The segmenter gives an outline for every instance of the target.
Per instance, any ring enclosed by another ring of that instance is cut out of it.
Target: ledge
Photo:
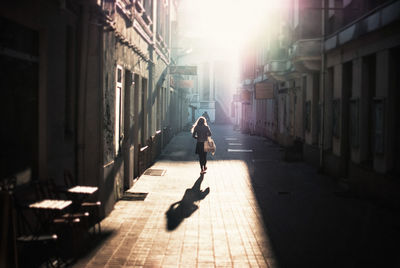
[[[140,13],[143,12],[144,9],[142,5],[139,1],[136,0],[135,3],[135,8],[139,14]]]
[[[324,47],[325,51],[331,50],[351,41],[355,40],[361,36],[382,28],[396,21],[400,20],[400,1],[395,1],[379,7],[371,12],[361,17],[350,24],[341,29],[335,33],[327,37],[324,43]]]
[[[312,72],[319,71],[321,66],[321,38],[317,38],[315,39],[304,39],[296,41],[293,45],[293,52],[291,56],[291,60],[295,69],[300,72]]]
[[[128,27],[132,26],[133,16],[132,12],[126,6],[126,4],[121,1],[117,1],[116,8],[125,20],[126,20],[127,26]]]
[[[152,20],[151,19],[147,14],[148,13],[143,13],[142,16],[143,21],[147,24],[146,25],[150,26],[152,24]]]
[[[133,24],[134,27],[137,32],[145,39],[148,44],[153,44],[153,43],[152,39],[153,35],[152,31],[150,30],[148,25],[147,25],[139,14],[135,14],[135,18]]]

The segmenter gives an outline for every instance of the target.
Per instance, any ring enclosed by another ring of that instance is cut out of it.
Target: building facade
[[[287,148],[297,148],[303,159],[319,167],[326,172],[348,182],[359,192],[393,198],[398,190],[398,169],[399,153],[397,104],[399,100],[398,92],[399,19],[400,1],[369,1],[347,0],[340,1],[290,0],[288,4],[291,8],[276,13],[273,29],[269,28],[253,44],[255,56],[247,49],[248,60],[242,61],[242,91],[249,87],[250,101],[242,98],[241,102],[242,110],[240,122],[249,122],[250,126],[241,125],[242,130],[271,138]],[[255,93],[261,89],[266,100],[258,100]],[[265,82],[272,83],[272,86],[256,86]],[[248,72],[250,62],[253,66],[253,74]]]
[[[54,178],[57,184],[62,184],[64,173],[72,174],[77,184],[99,186],[98,196],[102,203],[103,214],[107,215],[124,192],[149,165],[174,133],[183,129],[174,119],[179,111],[176,107],[182,105],[179,91],[170,87],[169,68],[171,61],[171,33],[176,24],[177,1],[163,0],[48,1],[44,0],[39,2],[21,1],[17,3],[4,3],[0,12],[2,33],[1,48],[2,90],[1,105],[3,114],[9,114],[2,125],[8,130],[2,144],[5,149],[2,153],[2,177],[16,176],[21,187],[30,185],[33,181]]]
[[[337,1],[329,4],[331,8],[327,13],[326,35],[324,39],[325,65],[326,76],[324,90],[324,135],[323,140],[324,156],[323,163],[329,172],[339,177],[346,177],[361,190],[369,192],[377,192],[382,195],[393,197],[398,193],[397,183],[400,174],[398,170],[399,152],[399,112],[397,107],[400,100],[398,92],[399,86],[399,62],[400,34],[399,27],[400,1]]]

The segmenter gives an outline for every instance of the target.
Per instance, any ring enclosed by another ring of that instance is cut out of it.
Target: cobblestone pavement
[[[164,176],[142,175],[129,192],[148,193],[144,201],[119,201],[110,215],[102,221],[103,232],[111,234],[97,246],[92,253],[79,260],[73,267],[390,267],[375,264],[384,264],[392,254],[394,241],[400,241],[393,224],[398,218],[364,200],[339,197],[335,194],[344,191],[329,178],[317,174],[314,168],[301,162],[289,163],[282,161],[282,148],[264,138],[245,135],[232,130],[232,126],[212,126],[213,137],[217,145],[217,155],[208,156],[208,171],[203,177],[199,175],[200,167],[194,152],[195,142],[188,132],[183,132],[174,137],[151,169],[166,169]],[[398,263],[399,259],[393,258],[390,263]],[[369,242],[377,245],[368,246]]]

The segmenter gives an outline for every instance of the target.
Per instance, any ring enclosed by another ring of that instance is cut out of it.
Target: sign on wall
[[[179,80],[177,81],[178,83],[178,88],[189,89],[194,88],[194,81],[192,80]]]
[[[197,66],[170,66],[170,74],[190,75],[197,75]]]
[[[246,103],[250,103],[251,99],[251,92],[246,90],[242,90],[240,94],[240,98],[241,102]]]
[[[271,82],[261,82],[263,83],[259,83],[255,84],[255,99],[273,99],[273,83]]]

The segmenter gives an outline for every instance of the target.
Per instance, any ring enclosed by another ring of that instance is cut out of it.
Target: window
[[[120,83],[121,85],[122,81],[122,71],[121,67],[118,67],[117,70],[117,83]]]
[[[114,139],[115,151],[115,155],[118,155],[120,150],[121,141],[122,135],[122,104],[122,67],[117,65],[116,80],[115,102],[115,120]]]
[[[332,103],[332,133],[334,137],[339,138],[340,138],[340,99],[334,99]]]
[[[141,108],[139,112],[141,116],[140,117],[140,127],[141,131],[140,136],[140,142],[142,146],[145,146],[146,140],[148,135],[148,131],[147,133],[149,119],[148,116],[149,116],[147,102],[148,104],[148,81],[146,78],[142,78],[141,85],[141,91],[142,89],[141,96]]]
[[[157,22],[157,34],[162,37],[164,36],[164,31],[165,23],[164,18],[165,20],[164,7],[164,1],[162,0],[158,0],[157,5],[157,18],[156,16]]]
[[[142,3],[145,10],[147,16],[149,16],[152,21],[153,19],[153,0],[144,0],[143,3]]]
[[[39,49],[39,32],[4,18],[0,18],[1,32],[0,45],[1,49],[0,62],[0,77],[1,85],[0,96],[1,110],[3,115],[1,129],[2,136],[1,143],[2,152],[0,157],[1,161],[1,174],[0,180],[4,177],[12,176],[16,175],[18,184],[26,183],[37,178],[39,164],[44,157],[39,153],[38,148],[44,148],[39,141],[38,134],[47,131],[41,127],[40,121],[43,119],[39,103],[44,100],[45,92],[41,92],[39,86],[39,65],[38,61]],[[56,148],[52,149],[56,152]]]
[[[374,99],[374,149],[374,153],[377,154],[383,154],[384,152],[384,99]]]
[[[317,112],[315,118],[316,116],[316,125],[318,138],[318,142],[321,143],[322,143],[322,136],[323,134],[321,130],[322,128],[321,120],[322,116],[322,105],[320,102],[318,105]]]
[[[329,0],[329,6],[328,4],[329,12],[328,10],[329,16],[330,17],[332,17],[335,13],[335,9],[334,11],[335,5],[335,0]]]
[[[354,148],[358,148],[359,146],[359,99],[351,99],[350,102],[350,142],[352,147]]]
[[[293,17],[293,27],[296,28],[298,26],[299,22],[299,0],[294,0]]]
[[[165,33],[165,37],[164,38],[167,45],[168,47],[170,44],[170,31],[171,33],[170,24],[170,19],[171,15],[170,14],[168,6],[166,9],[165,28],[166,27]]]
[[[75,126],[74,117],[75,105],[73,97],[74,86],[74,76],[73,76],[75,64],[74,59],[75,59],[74,40],[75,42],[74,30],[72,26],[68,25],[66,28],[66,40],[65,67],[65,107],[64,116],[65,114],[64,123],[64,128],[65,138],[71,139],[74,131],[74,124]]]
[[[311,130],[311,101],[306,101],[305,106],[305,130],[308,132],[312,131]]]
[[[150,16],[150,11],[151,1],[149,0],[144,0],[139,1],[141,2],[147,14],[148,13]]]

